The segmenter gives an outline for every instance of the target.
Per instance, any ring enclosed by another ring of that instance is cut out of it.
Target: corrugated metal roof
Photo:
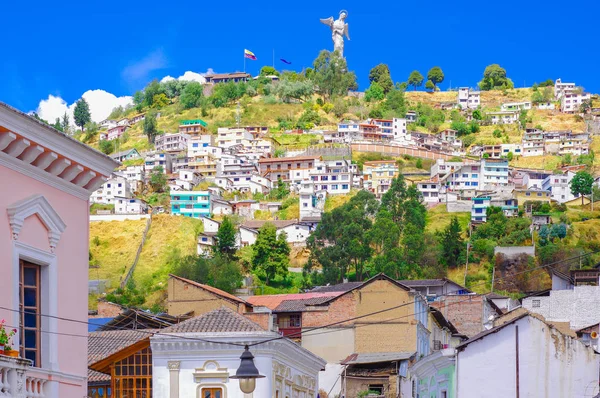
[[[356,353],[352,354],[340,363],[346,365],[357,364],[363,364],[376,363],[398,361],[404,360],[408,360],[416,354],[415,352],[384,352],[380,353]]]

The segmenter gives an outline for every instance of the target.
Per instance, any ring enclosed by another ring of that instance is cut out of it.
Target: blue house
[[[181,215],[194,218],[209,217],[211,213],[210,193],[207,191],[173,191],[170,193],[171,201],[171,214],[176,215]]]

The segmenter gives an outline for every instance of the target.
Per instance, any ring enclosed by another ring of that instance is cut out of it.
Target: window
[[[347,184],[343,184],[342,187],[342,189],[346,190],[347,188],[348,190],[348,185]]]
[[[40,312],[41,305],[40,300],[41,296],[40,291],[40,267],[36,265],[21,260],[20,265],[19,292],[20,296],[19,308],[20,312],[20,320],[19,324],[20,332],[20,345],[19,350],[22,357],[32,361],[34,367],[41,367],[41,362],[40,354],[41,352],[41,330],[40,326],[41,321]]]
[[[150,348],[145,348],[115,363],[112,370],[113,387],[114,397],[152,397],[152,358]]]
[[[368,387],[368,390],[371,391],[376,392],[380,395],[383,395],[384,393],[384,387],[382,384],[378,384],[372,385],[371,383]]]
[[[202,388],[201,398],[223,398],[223,393],[221,388]]]

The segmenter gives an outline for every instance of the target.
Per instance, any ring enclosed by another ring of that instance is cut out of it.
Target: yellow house
[[[203,314],[220,308],[224,306],[240,314],[251,312],[253,308],[251,304],[237,297],[222,290],[171,274],[168,283],[168,288],[167,311],[169,315],[177,315],[186,314],[192,312],[195,317]]]
[[[533,202],[551,203],[551,192],[542,190],[530,189],[516,189],[513,191],[513,195],[519,204],[523,204],[528,201]]]

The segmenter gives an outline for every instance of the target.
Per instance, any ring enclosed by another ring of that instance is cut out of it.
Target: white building
[[[299,345],[287,339],[273,339],[280,335],[276,332],[266,331],[257,324],[229,309],[223,307],[162,330],[151,338],[152,362],[152,379],[153,397],[160,398],[199,397],[206,398],[291,397],[316,398],[318,393],[318,372],[325,368],[325,361]],[[272,341],[252,347],[251,351],[254,356],[254,363],[263,378],[256,380],[256,386],[253,394],[245,394],[240,390],[239,381],[231,378],[235,374],[240,364],[239,358],[243,351],[243,347],[226,343],[254,342],[272,339]]]
[[[555,81],[554,90],[554,95],[556,99],[560,99],[563,95],[565,93],[573,91],[576,87],[575,83],[563,83],[560,78]]]
[[[247,131],[243,128],[218,128],[216,144],[222,148],[227,148],[236,145],[241,145],[245,139],[249,141],[253,140],[253,135]]]
[[[171,179],[169,184],[172,189],[179,190],[190,191],[199,184],[202,180],[202,176],[197,172],[193,170],[187,169],[179,169],[176,173],[176,177],[173,179]]]
[[[172,134],[166,134],[158,135],[155,140],[155,147],[157,151],[162,152],[179,152],[186,151],[188,147],[188,142],[190,138],[189,134],[181,133],[176,133]]]
[[[532,128],[527,128],[523,136],[522,143],[522,156],[528,157],[531,156],[541,156],[545,154],[545,148],[544,131]]]
[[[487,112],[486,114],[490,119],[491,123],[495,125],[498,124],[512,124],[518,122],[519,118],[519,111],[500,111],[498,112]]]
[[[480,91],[474,91],[467,87],[461,87],[458,91],[458,104],[462,110],[471,109],[477,109],[481,105],[480,96]]]
[[[329,194],[345,194],[349,193],[352,187],[353,173],[354,169],[350,160],[316,161],[314,167],[308,171],[308,177],[315,186],[315,190],[321,191],[325,191]],[[296,182],[298,185],[305,182],[306,178]]]
[[[537,104],[537,109],[542,110],[554,110],[555,108],[555,104],[552,102],[543,102]]]
[[[276,227],[278,235],[285,232],[286,234],[286,239],[289,244],[301,245],[305,243],[311,232],[311,228],[308,224],[304,224],[295,220],[253,220],[244,222],[239,228],[240,244],[242,246],[246,246],[254,244],[256,241],[260,228],[268,223],[272,224]]]
[[[542,189],[551,192],[552,200],[562,203],[568,202],[576,198],[571,192],[570,183],[576,173],[569,171],[565,174],[556,174],[547,176],[542,183]]]
[[[197,244],[197,255],[210,255],[212,252],[212,248],[216,242],[215,241],[215,237],[217,233],[220,226],[219,222],[214,220],[207,217],[202,217],[201,219],[203,223],[203,232],[199,233]]]
[[[128,198],[132,197],[129,181],[125,177],[113,174],[100,188],[93,192],[90,198],[90,203],[109,204],[115,204],[115,197]]]
[[[347,142],[358,139],[360,136],[360,130],[359,123],[355,121],[345,121],[338,124],[338,136],[343,140]]]
[[[102,120],[98,125],[99,128],[104,129],[110,129],[117,126],[117,121],[108,119],[104,119],[106,120]]]
[[[444,188],[440,183],[437,178],[425,181],[419,181],[417,184],[417,189],[421,194],[425,203],[435,204],[440,202],[445,199],[441,192],[446,190]]]
[[[163,170],[163,173],[171,173],[172,169],[172,160],[171,155],[167,153],[150,152],[145,155],[145,169],[149,174],[156,167],[161,166]]]
[[[501,110],[504,111],[513,111],[530,110],[532,107],[532,103],[528,101],[524,102],[519,102],[503,103],[501,106]]]
[[[133,198],[121,197],[116,196],[114,199],[115,210],[115,214],[148,214],[148,204],[144,201],[140,199]]]
[[[508,161],[504,159],[481,159],[479,162],[463,164],[460,168],[456,169],[439,179],[450,191],[475,191],[494,188],[493,187],[508,185]]]
[[[124,170],[123,171],[123,175],[124,173],[126,179],[131,183],[144,181],[145,175],[145,170],[144,165],[141,165],[137,166],[129,166]]]
[[[456,371],[456,397],[465,398],[528,397],[567,398],[593,396],[598,393],[599,362],[593,348],[577,340],[574,333],[546,322],[538,316],[525,313],[505,323],[483,332],[466,341],[457,347]]]
[[[393,140],[403,144],[408,144],[412,142],[410,135],[407,128],[407,120],[404,118],[392,118],[393,126]]]
[[[561,111],[565,113],[579,113],[580,111],[581,105],[585,102],[591,101],[591,93],[586,93],[566,92],[561,97]]]
[[[324,209],[327,193],[327,191],[323,191],[315,190],[315,184],[309,181],[302,183],[299,193],[300,220],[311,219],[320,219]]]

